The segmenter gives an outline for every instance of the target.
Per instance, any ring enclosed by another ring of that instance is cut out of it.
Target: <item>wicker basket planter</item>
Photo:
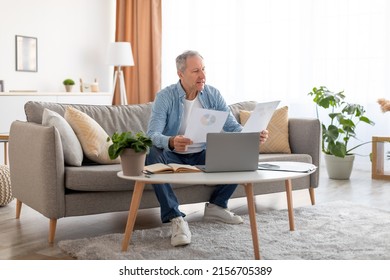
[[[9,168],[7,165],[0,165],[0,206],[4,206],[11,202],[13,199],[11,187],[10,173]]]

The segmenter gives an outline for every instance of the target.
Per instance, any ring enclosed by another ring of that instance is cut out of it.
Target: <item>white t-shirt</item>
[[[192,100],[188,100],[186,99],[184,103],[184,107],[183,118],[182,118],[179,130],[179,135],[184,135],[185,132],[187,127],[188,122],[188,118],[191,112],[194,108],[203,108],[197,96],[196,98]],[[175,152],[183,154],[194,153],[201,152],[204,148],[204,144],[202,143],[195,143],[187,147],[187,151],[181,152],[179,152],[175,151]]]

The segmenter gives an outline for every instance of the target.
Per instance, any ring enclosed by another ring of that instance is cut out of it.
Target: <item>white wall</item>
[[[333,91],[345,91],[347,102],[362,104],[367,111],[367,116],[377,123],[374,127],[360,123],[356,132],[361,142],[370,141],[372,136],[390,136],[390,113],[383,114],[376,102],[378,98],[390,98],[390,1],[382,0],[297,0],[293,1],[285,0],[262,1],[256,0],[163,0],[162,13],[163,26],[162,43],[162,87],[178,81],[175,66],[175,57],[187,49],[196,49],[204,56],[207,75],[206,82],[218,88],[229,104],[244,100],[268,101],[275,99],[281,100],[281,106],[288,105],[290,117],[315,117],[315,105],[307,94],[313,87],[326,86]],[[365,156],[359,158],[366,162],[371,151],[371,145],[366,145],[354,151]],[[353,139],[350,143],[362,143]],[[202,14],[201,20],[194,16]]]
[[[65,91],[62,82],[65,78],[73,78],[78,86],[79,77],[86,82],[92,82],[95,77],[99,81],[100,91],[111,91],[112,75],[112,68],[105,63],[107,45],[114,40],[115,24],[115,0],[0,0],[0,80],[4,80],[5,86],[5,91],[16,90],[34,90],[48,92]],[[15,35],[38,37],[38,72],[21,72],[15,71]]]

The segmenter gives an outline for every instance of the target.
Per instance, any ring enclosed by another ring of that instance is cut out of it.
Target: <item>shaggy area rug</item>
[[[355,260],[359,259],[368,260],[390,259],[390,212],[363,206],[343,201],[295,208],[295,231],[289,231],[287,210],[270,210],[257,213],[258,230],[260,243],[260,250],[262,259],[275,260],[318,260],[322,259],[335,260]],[[171,247],[170,242],[170,225],[164,225],[158,228],[134,231],[131,242],[127,252],[121,252],[121,245],[124,234],[111,234],[97,237],[74,240],[59,241],[58,245],[61,249],[70,255],[79,259],[110,259],[117,260],[121,259],[152,260],[197,259],[235,260],[244,259],[253,259],[254,255],[248,216],[243,216],[245,224],[237,225],[230,225],[219,223],[195,222],[189,224],[192,234],[192,244],[182,247]]]

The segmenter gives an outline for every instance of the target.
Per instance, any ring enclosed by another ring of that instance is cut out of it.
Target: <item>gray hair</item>
[[[197,51],[189,50],[188,50],[179,55],[176,59],[176,65],[177,71],[184,72],[186,68],[186,61],[188,57],[198,56],[203,59],[203,58]]]

